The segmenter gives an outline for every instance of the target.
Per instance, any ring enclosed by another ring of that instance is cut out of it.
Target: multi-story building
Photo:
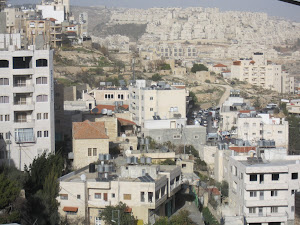
[[[286,105],[286,109],[287,109],[289,114],[295,115],[299,116],[300,114],[300,99],[294,99],[292,100],[288,103]]]
[[[129,207],[127,212],[131,212],[139,221],[139,224],[153,224],[158,216],[169,216],[174,213],[175,207],[175,195],[181,188],[181,168],[177,166],[147,165],[126,165],[114,168],[107,164],[98,164],[96,173],[93,168],[90,170],[86,167],[68,174],[60,178],[60,190],[58,200],[60,204],[58,210],[61,216],[66,217],[70,220],[78,221],[81,217],[86,219],[87,224],[99,225],[104,223],[99,215],[105,207],[117,205],[121,202],[125,203]],[[107,163],[107,160],[102,162]]]
[[[289,76],[287,72],[282,70],[281,65],[278,65],[266,60],[263,53],[256,52],[258,53],[254,53],[252,58],[241,59],[237,61],[234,61],[231,67],[231,78],[233,79],[235,78],[241,81],[245,81],[251,84],[255,85],[260,86],[266,89],[270,89],[282,93],[289,93],[294,92],[294,78]]]
[[[25,165],[29,165],[35,157],[44,152],[49,153],[53,152],[55,147],[54,142],[54,94],[53,71],[53,51],[48,49],[44,50],[36,50],[34,46],[30,46],[29,50],[18,50],[13,46],[9,46],[8,50],[0,51],[0,147],[0,164],[4,163],[13,165],[22,171]]]
[[[156,86],[150,85],[144,80],[137,80],[135,85],[129,86],[129,111],[133,113],[133,119],[135,123],[143,128],[145,121],[150,120],[158,120],[179,119],[186,118],[186,98],[189,94],[185,88],[176,88],[169,85],[161,86]],[[170,124],[170,128],[176,127],[176,121],[174,124]]]
[[[262,158],[243,156],[232,156],[229,160],[229,166],[230,170],[228,182],[229,184],[229,204],[233,215],[243,217],[242,223],[249,225],[253,224],[258,225],[281,225],[292,224],[294,219],[295,203],[295,194],[299,189],[299,184],[300,156],[287,156],[275,161],[270,160],[268,161],[260,159]]]

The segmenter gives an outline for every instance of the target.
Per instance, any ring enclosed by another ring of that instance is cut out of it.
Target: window
[[[145,192],[141,192],[141,202],[145,202]]]
[[[250,207],[249,210],[250,215],[251,214],[255,214],[256,212],[256,208],[254,207]]]
[[[0,121],[3,121],[3,115],[0,115]]]
[[[7,78],[0,78],[0,85],[9,85],[9,79]]]
[[[148,202],[152,203],[153,199],[153,192],[148,192]]]
[[[97,156],[97,148],[93,148],[93,156]]]
[[[173,135],[173,139],[180,139],[181,137],[181,135],[179,134],[177,135]]]
[[[3,133],[0,133],[0,140],[3,139]]]
[[[150,100],[153,100],[153,97],[150,97]]]
[[[10,132],[8,132],[4,135],[7,136],[4,138],[9,139],[10,139]]]
[[[278,207],[271,207],[271,213],[278,213]]]
[[[92,156],[92,148],[88,148],[88,156]]]
[[[272,180],[279,180],[279,174],[272,174]]]
[[[33,128],[18,128],[20,129],[15,129],[15,141],[18,143],[30,143],[35,142],[35,138]]]
[[[47,84],[47,77],[39,77],[37,78],[36,79],[36,84]]]
[[[41,113],[37,113],[37,120],[41,120],[42,117],[41,116],[42,114]]]
[[[42,131],[37,131],[37,136],[38,138],[42,137]]]
[[[43,116],[44,119],[48,119],[48,113],[44,113]]]
[[[39,102],[47,102],[48,100],[48,96],[46,95],[39,95],[36,97],[36,101]]]
[[[295,210],[295,206],[291,206],[291,211],[294,212]]]
[[[278,131],[278,134],[282,134],[284,132],[282,131]]]
[[[44,137],[48,137],[49,134],[48,131],[44,131]]]
[[[8,68],[9,66],[9,61],[7,60],[0,60],[0,68]]]
[[[95,193],[94,197],[95,195],[95,199],[101,199],[101,193]]]
[[[153,108],[150,108],[150,111],[153,111]]]
[[[47,59],[39,59],[37,60],[36,61],[36,67],[47,67]]]
[[[199,137],[200,136],[196,135],[195,134],[194,139],[199,139]]]
[[[298,179],[298,173],[292,173],[291,175],[291,179],[294,179],[292,180],[297,179]]]
[[[278,196],[278,191],[276,190],[272,190],[271,192],[271,196],[274,197],[274,196]]]
[[[291,195],[295,194],[295,193],[298,191],[294,189],[292,190],[291,191]]]
[[[257,174],[250,174],[250,181],[257,181]]]
[[[7,96],[0,96],[0,103],[9,103],[9,97]]]
[[[131,194],[123,194],[123,199],[126,200],[131,200]]]
[[[124,99],[124,95],[122,94],[118,94],[118,99],[124,100],[122,99]]]
[[[115,193],[112,193],[111,196],[113,198],[115,198]]]
[[[77,199],[81,199],[81,195],[77,195]]]
[[[63,200],[68,200],[68,194],[60,194],[60,199]]]
[[[10,115],[5,115],[5,121],[10,121]]]
[[[182,164],[182,168],[185,168],[186,166],[186,164]]]
[[[26,103],[27,96],[23,94],[17,94],[15,98],[14,103],[16,105],[25,105]]]
[[[243,179],[243,173],[241,173],[240,178]]]
[[[250,197],[257,197],[257,192],[255,191],[250,191]]]
[[[32,68],[32,57],[30,56],[26,57],[13,57],[13,69],[25,69]]]

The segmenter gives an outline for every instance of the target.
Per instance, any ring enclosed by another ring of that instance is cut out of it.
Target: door
[[[108,201],[108,194],[107,193],[103,193],[103,197],[104,201]]]
[[[260,174],[260,184],[264,182],[264,174]]]

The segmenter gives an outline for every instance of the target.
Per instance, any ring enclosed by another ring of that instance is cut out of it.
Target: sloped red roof
[[[218,188],[214,187],[212,188],[208,188],[208,191],[214,195],[221,195],[220,190],[219,192]]]
[[[218,65],[214,65],[213,67],[228,67],[226,65],[220,64],[216,64]]]
[[[252,146],[233,146],[228,148],[238,153],[247,153],[252,150],[256,151],[256,147]]]
[[[110,138],[106,135],[105,128],[105,123],[103,122],[91,122],[87,120],[83,122],[74,122],[73,125],[73,138],[76,139],[106,139]]]
[[[115,109],[115,105],[96,105],[98,106],[94,107],[98,109],[98,111],[99,112],[95,113],[91,111],[92,114],[101,114],[102,109],[105,109],[114,111]],[[124,106],[119,106],[127,110],[129,107],[129,105],[122,105]]]
[[[238,112],[243,113],[250,113],[250,110],[241,110]]]
[[[132,121],[121,118],[117,118],[117,119],[121,124],[122,125],[135,125],[137,124]]]
[[[53,22],[58,21],[54,18],[46,18]]]
[[[235,61],[234,60],[233,65],[241,65],[241,61]]]

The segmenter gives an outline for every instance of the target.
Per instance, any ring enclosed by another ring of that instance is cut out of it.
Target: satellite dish
[[[98,111],[98,108],[94,108],[93,110],[92,108],[92,113],[98,113],[99,109]]]
[[[124,132],[122,135],[122,138],[126,138],[126,134]]]
[[[83,174],[80,176],[81,180],[85,182],[86,180],[86,176],[87,175]]]

